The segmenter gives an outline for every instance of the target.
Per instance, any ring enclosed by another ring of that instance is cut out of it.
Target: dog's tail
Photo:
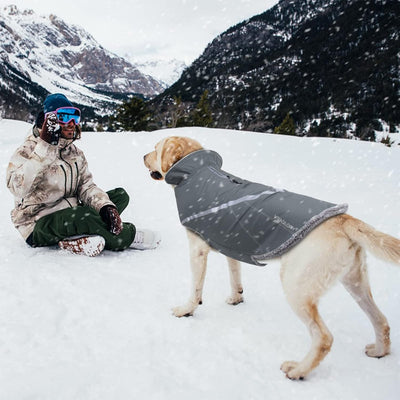
[[[375,256],[388,262],[400,265],[400,240],[394,237],[379,231],[370,226],[362,221],[347,215],[345,215],[346,219],[344,225],[344,231],[351,239],[362,247],[371,252]]]

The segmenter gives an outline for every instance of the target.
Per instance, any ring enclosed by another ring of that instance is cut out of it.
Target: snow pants
[[[59,241],[69,237],[80,235],[101,235],[105,240],[105,248],[109,250],[113,250],[117,251],[126,249],[134,240],[136,229],[133,224],[124,222],[122,231],[119,235],[115,235],[108,231],[106,223],[101,218],[98,212],[88,206],[82,205],[58,211],[43,217],[38,220],[32,233],[27,239],[27,243],[33,247],[51,246],[56,245]],[[107,192],[110,199],[116,206],[120,215],[129,203],[129,196],[124,189],[118,188]]]

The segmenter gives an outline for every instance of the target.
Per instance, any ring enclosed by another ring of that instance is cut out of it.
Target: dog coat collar
[[[184,226],[201,236],[211,247],[229,257],[255,265],[265,265],[265,260],[281,256],[300,241],[313,229],[328,218],[346,212],[348,208],[346,204],[337,205],[302,195],[245,180],[221,170],[222,158],[218,153],[208,150],[199,150],[185,157],[172,166],[165,177],[166,182],[175,186],[175,193],[180,220]]]
[[[200,169],[213,167],[217,169],[221,168],[223,162],[221,156],[217,152],[209,150],[198,150],[186,156],[173,165],[170,169],[165,176],[165,180],[168,184],[177,185],[182,183],[186,179],[192,176]]]

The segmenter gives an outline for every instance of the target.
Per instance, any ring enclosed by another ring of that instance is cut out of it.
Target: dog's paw
[[[245,301],[242,295],[238,293],[234,296],[231,296],[226,299],[226,303],[230,305],[237,305]]]
[[[370,344],[366,346],[365,351],[366,355],[370,357],[379,358],[381,358],[385,356],[390,353],[390,349],[380,349],[375,345],[377,344]]]
[[[287,361],[282,364],[280,369],[285,373],[287,378],[294,380],[303,380],[305,376],[304,372],[299,368],[300,363],[293,361]]]
[[[179,307],[174,307],[172,310],[173,315],[174,315],[177,317],[188,317],[193,315],[194,311],[195,310],[191,307],[183,306],[177,306]]]

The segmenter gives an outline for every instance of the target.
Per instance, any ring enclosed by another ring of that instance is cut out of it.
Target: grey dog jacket
[[[337,205],[302,195],[241,179],[221,170],[222,158],[217,152],[206,150],[200,150],[186,156],[171,167],[165,177],[166,182],[175,186],[175,193],[180,220],[182,224],[202,237],[212,248],[233,259],[256,265],[264,265],[266,260],[280,256],[294,246],[319,224],[330,217],[347,212],[347,204]]]

